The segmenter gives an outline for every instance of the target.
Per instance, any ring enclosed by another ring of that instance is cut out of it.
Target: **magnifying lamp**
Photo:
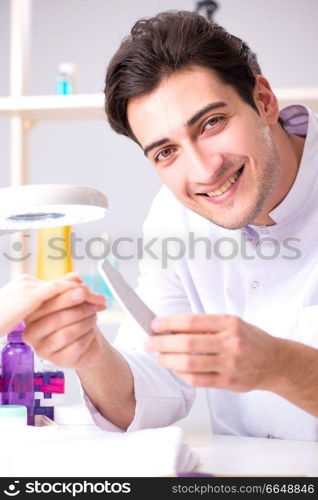
[[[2,233],[41,228],[47,227],[68,226],[92,221],[102,219],[108,211],[108,202],[106,197],[100,192],[91,188],[69,185],[59,185],[53,184],[43,185],[39,184],[37,185],[25,185],[0,188],[0,229]]]

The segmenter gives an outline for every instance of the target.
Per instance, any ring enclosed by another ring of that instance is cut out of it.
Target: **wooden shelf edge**
[[[12,115],[17,114],[28,119],[37,121],[42,120],[64,120],[80,119],[84,120],[89,119],[106,119],[104,109],[104,98],[103,94],[76,94],[72,95],[59,95],[37,96],[9,97],[4,97],[0,98],[0,114]]]

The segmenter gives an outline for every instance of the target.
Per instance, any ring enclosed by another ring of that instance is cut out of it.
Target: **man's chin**
[[[237,212],[232,215],[228,214],[227,217],[221,218],[216,218],[214,215],[213,217],[209,214],[200,214],[212,223],[222,228],[229,230],[237,230],[242,228],[248,225],[252,224],[255,219],[256,215],[251,213],[245,214],[237,214]]]
[[[212,223],[222,228],[229,230],[237,230],[242,228],[246,226],[249,223],[244,223],[237,221],[238,222],[233,222],[233,220],[229,222],[225,221],[220,222],[214,221],[216,220],[209,219]]]
[[[242,208],[239,210],[234,208],[233,204],[229,207],[224,207],[224,213],[227,215],[219,214],[220,215],[211,214],[209,210],[206,209],[206,207],[199,206],[195,204],[184,203],[184,200],[178,199],[184,205],[190,210],[196,213],[202,217],[208,220],[212,223],[222,228],[230,230],[235,230],[240,229],[248,225],[253,224],[253,222],[260,213],[261,211],[261,207],[257,206],[246,208],[243,212]]]

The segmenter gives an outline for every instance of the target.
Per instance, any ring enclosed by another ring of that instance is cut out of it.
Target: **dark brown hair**
[[[130,99],[150,93],[160,84],[161,80],[176,71],[184,69],[192,65],[197,65],[213,69],[224,83],[232,86],[243,99],[257,111],[253,96],[256,75],[261,73],[256,56],[244,41],[228,33],[224,28],[196,13],[188,11],[167,11],[159,14],[152,18],[138,20],[132,29],[130,36],[124,39],[108,66],[105,85],[105,108],[107,117],[111,126],[116,132],[130,137],[136,141],[128,123],[126,109]]]

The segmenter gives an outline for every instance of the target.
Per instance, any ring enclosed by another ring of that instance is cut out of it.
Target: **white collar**
[[[279,205],[272,210],[269,215],[278,224],[282,224],[291,218],[295,217],[305,208],[306,204],[310,199],[314,190],[317,178],[318,170],[318,164],[316,169],[315,166],[318,159],[318,117],[310,110],[302,105],[294,105],[286,107],[282,110],[280,115],[286,125],[284,127],[287,132],[297,135],[306,135],[303,152],[297,175],[293,185],[286,196]]]

